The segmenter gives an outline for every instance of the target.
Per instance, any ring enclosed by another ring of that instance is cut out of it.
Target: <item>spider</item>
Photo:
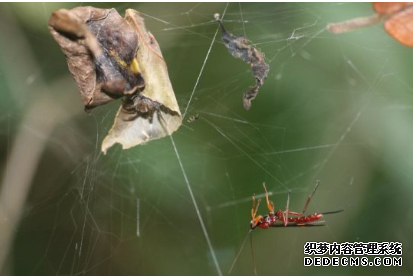
[[[325,222],[321,220],[325,214],[339,213],[344,210],[322,213],[315,213],[311,215],[304,215],[310,202],[318,187],[321,181],[317,181],[315,187],[313,191],[308,197],[302,212],[294,212],[289,210],[290,193],[291,191],[290,189],[288,192],[287,202],[285,210],[279,210],[274,213],[274,205],[272,201],[270,201],[265,183],[263,185],[265,192],[266,202],[269,214],[265,216],[257,215],[256,216],[260,202],[259,199],[256,205],[255,195],[252,196],[253,205],[251,210],[252,218],[250,224],[250,229],[254,230],[257,226],[263,229],[267,229],[271,227],[279,226],[278,222],[282,222],[283,227],[284,226],[292,225],[296,226],[300,226],[319,225]],[[290,218],[289,215],[295,216]]]
[[[152,124],[154,113],[162,109],[162,105],[159,103],[139,94],[135,94],[133,95],[125,97],[122,106],[123,113],[130,114],[132,115],[124,119],[126,121],[132,121],[139,117],[148,118]],[[158,112],[158,117],[162,115]],[[162,119],[161,117],[157,119]]]

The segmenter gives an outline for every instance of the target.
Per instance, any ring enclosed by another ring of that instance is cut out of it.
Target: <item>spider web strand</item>
[[[220,268],[216,255],[209,237],[209,235],[206,228],[200,212],[199,209],[198,205],[195,198],[188,178],[182,162],[178,151],[173,138],[174,137],[170,136],[173,147],[180,166],[184,179],[192,200],[198,218],[203,232],[207,242],[215,266],[217,271],[218,275],[221,276],[223,275]]]

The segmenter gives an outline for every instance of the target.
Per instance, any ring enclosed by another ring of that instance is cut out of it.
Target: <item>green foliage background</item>
[[[185,122],[173,138],[223,274],[228,270],[248,230],[251,205],[249,196],[263,193],[262,182],[266,182],[277,209],[285,207],[287,187],[292,189],[291,208],[299,211],[317,179],[323,181],[308,212],[319,212],[346,209],[343,213],[326,217],[326,227],[257,229],[252,235],[258,275],[412,275],[413,187],[412,183],[413,155],[413,80],[411,76],[413,51],[390,38],[380,25],[336,36],[323,30],[326,24],[372,14],[371,4],[230,3],[224,19],[227,29],[236,34],[246,34],[265,54],[270,63],[270,73],[250,111],[243,110],[242,95],[254,81],[246,64],[231,57],[218,38],[213,46],[188,111],[188,115],[199,113],[202,117],[192,125]],[[67,69],[65,58],[47,30],[47,20],[54,9],[78,6],[74,4],[0,4],[0,146],[3,180],[11,172],[29,173],[9,160],[22,131],[29,131],[29,139],[23,145],[26,153],[39,142],[44,145],[33,165],[29,190],[19,224],[13,225],[13,240],[2,275],[218,275],[171,140],[167,138],[124,151],[117,147],[104,156],[99,152],[101,142],[110,127],[120,102],[114,102],[93,111],[92,115],[85,114],[74,82]],[[158,40],[168,65],[171,79],[182,113],[186,107],[217,28],[211,15],[225,10],[226,3],[138,3],[134,4],[104,3],[98,7],[114,7],[122,14],[127,7],[143,12],[148,28]],[[303,247],[306,241],[346,242],[393,241],[403,242],[403,267],[303,267]],[[254,275],[248,244],[241,254],[232,275]],[[8,185],[6,198],[13,199],[15,183],[2,182],[2,188]],[[49,135],[42,128],[50,122],[54,123]],[[3,204],[4,219],[7,219],[7,205]],[[266,207],[262,203],[260,213],[265,215]]]

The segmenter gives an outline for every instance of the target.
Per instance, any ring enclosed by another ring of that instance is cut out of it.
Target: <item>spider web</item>
[[[373,13],[369,4],[231,3],[167,3],[115,4],[121,15],[126,8],[138,9],[161,46],[185,123],[173,136],[123,151],[117,145],[104,156],[100,152],[100,144],[112,124],[119,102],[100,107],[89,116],[85,114],[63,56],[48,33],[46,26],[51,11],[73,4],[2,4],[0,29],[10,41],[0,40],[1,128],[0,132],[3,167],[0,205],[2,242],[4,246],[2,275],[226,275],[249,229],[252,193],[258,198],[264,198],[262,183],[265,182],[277,210],[285,208],[288,189],[292,189],[290,207],[291,211],[301,211],[317,179],[322,182],[308,209],[308,213],[346,209],[343,213],[327,216],[325,227],[258,229],[252,233],[257,275],[362,274],[388,275],[388,270],[403,275],[410,275],[413,267],[405,261],[403,266],[383,269],[378,267],[303,267],[303,247],[306,241],[346,242],[398,241],[403,243],[403,259],[413,258],[411,231],[413,227],[412,180],[413,97],[410,58],[413,52],[390,38],[380,25],[342,35],[334,35],[324,31],[327,24]],[[271,72],[249,111],[243,109],[242,96],[254,82],[248,65],[230,55],[221,41],[219,27],[212,16],[219,12],[229,32],[245,36],[265,54]],[[231,275],[254,275],[249,245],[242,250]],[[186,119],[198,113],[200,118],[190,124]],[[258,214],[267,214],[266,204],[261,204]]]

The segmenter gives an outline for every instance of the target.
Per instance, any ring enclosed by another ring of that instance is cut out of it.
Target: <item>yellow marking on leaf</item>
[[[130,66],[131,71],[135,73],[136,74],[140,73],[140,70],[139,65],[136,58],[134,58]]]

